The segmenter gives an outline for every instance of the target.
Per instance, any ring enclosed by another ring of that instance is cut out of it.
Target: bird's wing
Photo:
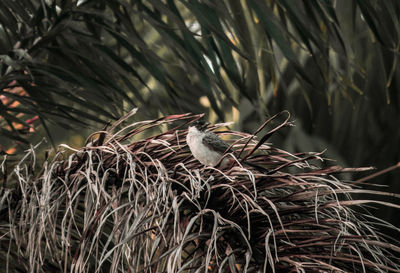
[[[205,145],[212,150],[215,150],[222,153],[226,151],[229,147],[230,145],[221,139],[220,139],[218,135],[212,132],[206,132],[205,136],[204,136],[202,141],[204,145]],[[231,148],[230,150],[229,148],[228,152],[232,152]]]

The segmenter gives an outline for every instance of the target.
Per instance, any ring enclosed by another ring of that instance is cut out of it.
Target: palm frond
[[[386,199],[400,197],[390,193],[364,189],[353,181],[340,179],[340,173],[364,171],[369,169],[344,169],[338,166],[318,167],[318,162],[324,160],[321,153],[306,153],[292,154],[265,142],[268,137],[256,138],[252,135],[236,131],[218,131],[249,162],[264,167],[264,171],[242,165],[240,159],[228,169],[204,167],[190,154],[185,141],[187,124],[197,120],[201,115],[185,114],[166,116],[156,120],[138,121],[118,130],[118,124],[107,131],[100,131],[81,149],[72,149],[67,146],[52,159],[46,162],[40,174],[33,175],[34,150],[30,151],[8,177],[15,183],[15,189],[3,189],[1,197],[1,227],[0,244],[2,264],[16,270],[34,272],[60,271],[91,272],[269,272],[319,272],[323,271],[346,272],[399,272],[399,242],[385,237],[379,229],[383,225],[399,233],[397,228],[364,212],[366,205],[378,203],[400,209],[399,205]],[[262,126],[280,128],[289,125],[288,120],[273,126],[272,120]],[[371,200],[363,196],[374,195]],[[212,129],[224,126],[216,124]]]

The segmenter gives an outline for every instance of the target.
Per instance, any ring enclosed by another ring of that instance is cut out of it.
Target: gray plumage
[[[206,131],[204,136],[202,140],[202,143],[208,147],[208,148],[216,151],[221,153],[228,152],[232,152],[232,149],[227,150],[230,146],[230,145],[221,139],[220,139],[218,135],[212,132],[208,131]],[[209,144],[213,143],[212,144],[212,145]]]

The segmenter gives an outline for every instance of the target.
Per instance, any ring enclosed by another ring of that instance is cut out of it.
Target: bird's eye
[[[204,121],[198,120],[200,121],[196,121],[192,124],[194,125],[197,126],[202,126],[206,123]]]

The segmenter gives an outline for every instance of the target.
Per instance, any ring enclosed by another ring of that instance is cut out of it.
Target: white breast
[[[194,157],[198,160],[203,164],[209,166],[216,166],[222,155],[222,154],[209,149],[206,145],[203,144],[203,141],[204,133],[199,131],[196,127],[192,126],[190,127],[189,128],[188,133],[186,139],[188,145]],[[226,164],[221,164],[224,165]]]

